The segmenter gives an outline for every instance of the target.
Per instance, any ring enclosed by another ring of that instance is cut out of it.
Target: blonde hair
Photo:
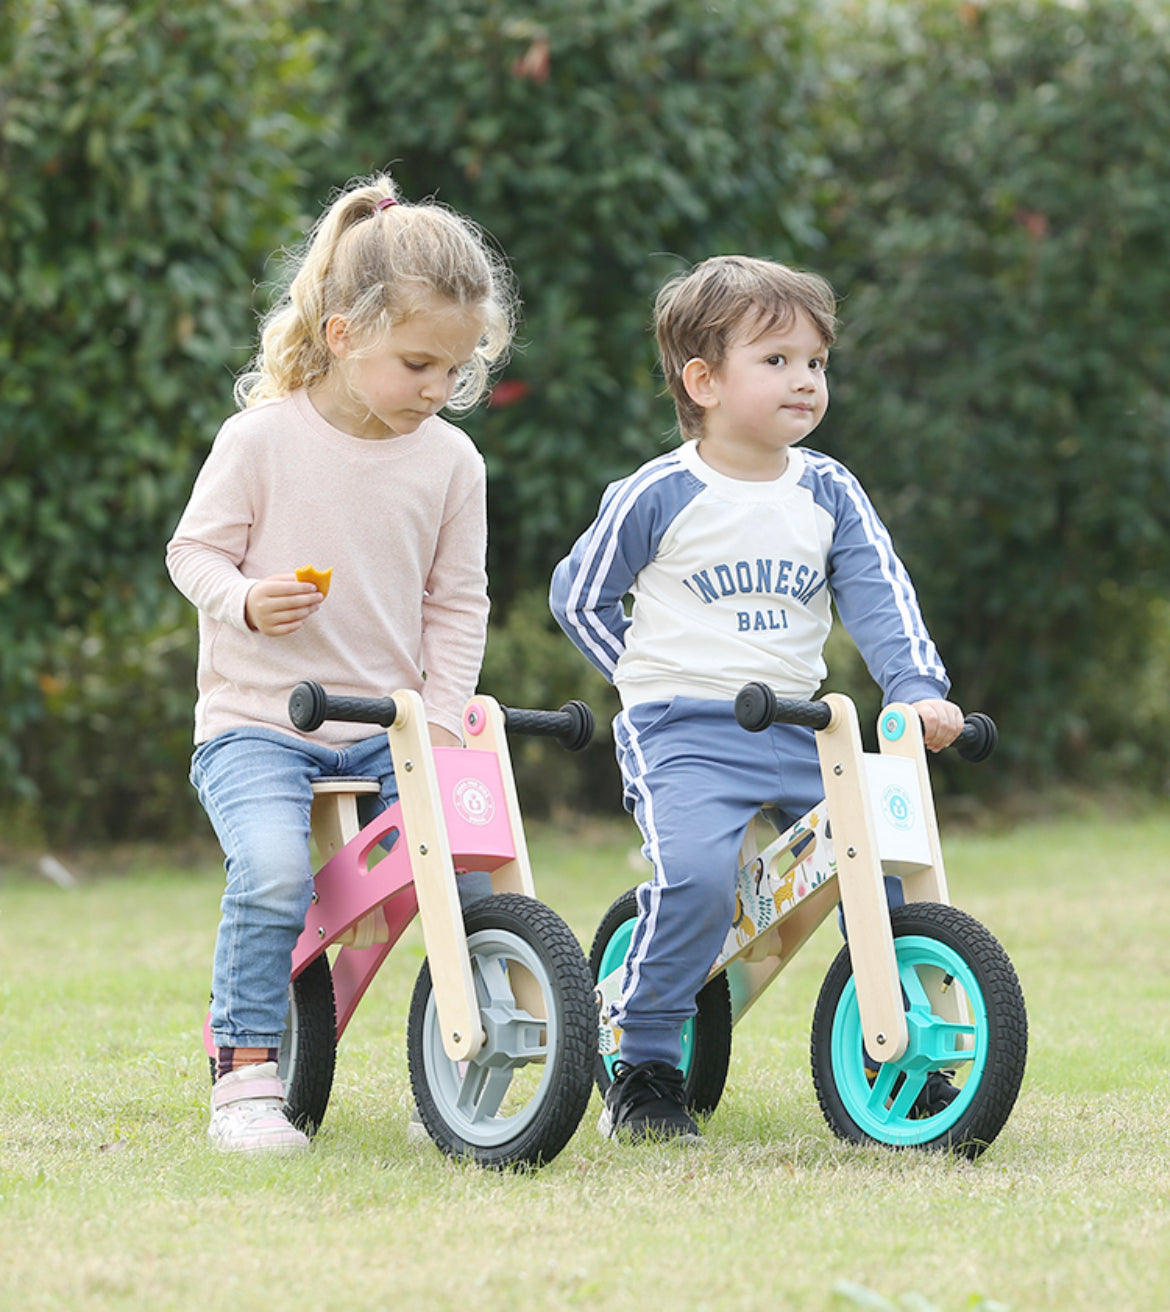
[[[323,380],[336,362],[326,340],[326,324],[333,315],[343,316],[358,347],[372,344],[380,334],[411,317],[425,300],[437,296],[484,315],[485,326],[472,358],[462,371],[447,406],[454,410],[469,410],[486,392],[491,371],[505,360],[515,327],[516,299],[510,271],[477,224],[434,201],[414,204],[402,201],[390,175],[381,172],[352,182],[337,194],[287,264],[284,291],[262,321],[259,350],[248,368],[235,382],[235,397],[242,408]]]
[[[688,394],[681,375],[688,361],[698,357],[716,370],[724,364],[729,346],[739,340],[754,340],[774,328],[787,329],[800,311],[806,313],[828,348],[836,336],[836,297],[829,283],[817,274],[795,270],[778,262],[745,256],[716,256],[669,280],[661,289],[655,302],[655,328],[665,380],[673,398],[683,438],[701,436],[704,411]]]

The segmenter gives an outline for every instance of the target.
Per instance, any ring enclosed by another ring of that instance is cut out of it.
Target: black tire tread
[[[1026,1005],[1017,975],[1003,947],[983,925],[961,909],[940,903],[914,902],[891,910],[891,923],[895,937],[911,934],[926,936],[948,944],[964,957],[976,975],[987,1008],[989,1056],[980,1085],[967,1112],[946,1132],[934,1139],[915,1146],[920,1149],[948,1151],[973,1159],[979,1156],[1000,1133],[1017,1100],[1026,1064],[1028,1040]],[[832,1021],[841,993],[853,972],[847,944],[831,965],[816,1004],[810,1044],[813,1076],[818,1100],[829,1125],[839,1137],[858,1144],[875,1142],[852,1122],[837,1092],[829,1057]]]
[[[722,1098],[730,1062],[732,1039],[732,1008],[729,982],[725,973],[721,973],[705,983],[697,996],[693,1056],[685,1081],[688,1108],[693,1115],[710,1116]],[[601,965],[609,941],[621,926],[637,916],[637,889],[633,888],[620,895],[606,911],[594,936],[589,958],[590,973],[595,985],[599,978]],[[603,1098],[611,1083],[609,1070],[600,1054],[595,1058],[594,1079]]]
[[[588,968],[579,942],[558,914],[541,902],[520,894],[499,894],[477,902],[464,909],[465,930],[469,936],[483,930],[503,929],[527,940],[543,957],[554,989],[559,1016],[560,1045],[554,1057],[555,1074],[543,1105],[534,1120],[514,1139],[500,1145],[484,1146],[467,1142],[445,1123],[427,1084],[424,1054],[424,1022],[432,987],[429,963],[424,961],[416,981],[408,1019],[408,1054],[411,1083],[419,1113],[435,1143],[449,1156],[472,1159],[482,1166],[496,1169],[534,1167],[549,1163],[569,1142],[584,1114],[592,1092],[592,1070],[597,1040],[596,1011]]]
[[[316,1133],[323,1121],[330,1097],[335,1070],[337,1045],[335,998],[328,958],[322,952],[292,982],[298,1030],[296,1063],[286,1074],[286,1113],[295,1125],[310,1136]]]

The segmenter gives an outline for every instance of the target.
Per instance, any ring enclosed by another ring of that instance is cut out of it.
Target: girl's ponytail
[[[352,338],[364,344],[416,312],[420,301],[434,295],[483,313],[486,327],[473,357],[458,380],[448,408],[469,410],[487,390],[490,372],[506,358],[515,326],[515,296],[510,272],[481,229],[466,218],[434,202],[415,205],[403,202],[389,174],[381,173],[352,183],[338,194],[286,265],[286,289],[262,322],[260,348],[251,366],[235,383],[237,403],[249,406],[322,380],[335,363],[324,332],[333,314],[346,318]]]

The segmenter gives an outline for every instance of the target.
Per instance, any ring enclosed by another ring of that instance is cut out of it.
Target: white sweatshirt
[[[553,573],[550,605],[571,641],[617,686],[624,707],[681,696],[731,700],[746,681],[764,680],[783,697],[809,698],[827,674],[822,652],[830,628],[832,601],[888,701],[944,697],[950,683],[920,613],[913,586],[866,494],[844,465],[820,453],[792,448],[784,476],[769,482],[740,481],[720,474],[702,462],[695,442],[687,442],[606,489],[597,518]],[[632,594],[632,615],[626,615],[623,598]]]

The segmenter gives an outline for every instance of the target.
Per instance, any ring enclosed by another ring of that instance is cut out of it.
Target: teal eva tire
[[[495,1169],[535,1167],[553,1160],[575,1132],[590,1098],[597,1041],[596,1010],[587,966],[579,943],[564,921],[546,905],[523,895],[503,894],[476,901],[463,910],[471,968],[486,1041],[469,1061],[452,1061],[444,1051],[429,963],[424,961],[416,982],[407,1027],[410,1078],[417,1111],[432,1140],[444,1153]],[[525,1009],[514,983],[520,978],[539,992],[539,1015]]]
[[[848,946],[843,948],[828,972],[816,1004],[811,1039],[812,1072],[820,1106],[828,1124],[839,1137],[855,1143],[950,1151],[973,1159],[997,1137],[1015,1104],[1027,1060],[1027,1022],[1025,1002],[1014,968],[1000,944],[979,922],[955,907],[919,901],[890,911],[898,969],[907,1009],[909,1045],[900,1059],[882,1064],[874,1080],[867,1072],[857,999]],[[959,1091],[953,1101],[929,1115],[915,1107],[932,1072],[942,1071]],[[954,997],[966,997],[966,1021],[959,1024],[951,1007]]]
[[[732,1009],[727,974],[721,973],[708,981],[696,997],[697,1012],[684,1026],[682,1037],[682,1063],[688,1107],[692,1114],[708,1116],[716,1109],[722,1095],[730,1062],[732,1027]],[[637,889],[631,889],[617,898],[605,914],[594,937],[589,964],[595,984],[622,966],[628,951],[637,915]],[[599,1054],[596,1059],[595,1079],[603,1098],[612,1081],[617,1056]]]

